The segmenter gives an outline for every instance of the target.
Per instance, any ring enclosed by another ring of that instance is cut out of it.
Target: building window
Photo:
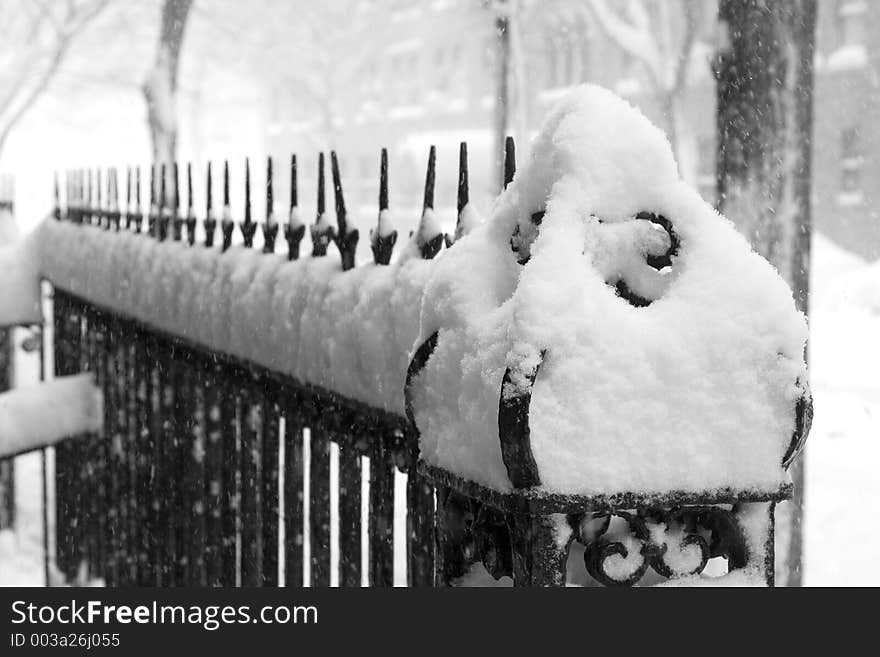
[[[436,90],[442,94],[450,94],[456,92],[462,93],[462,88],[457,88],[461,83],[461,79],[460,74],[462,69],[461,62],[461,45],[456,43],[448,47],[441,47],[436,50],[434,54],[434,70],[436,77]]]
[[[865,0],[838,0],[836,10],[836,19],[837,41],[838,47],[865,44],[865,15],[867,8]]]
[[[393,53],[390,58],[390,84],[393,90],[392,98],[397,105],[408,105],[418,102],[421,94],[419,70],[419,51],[416,49]]]
[[[838,204],[843,205],[858,205],[863,201],[862,178],[863,157],[858,127],[848,127],[841,132],[840,145],[840,156],[841,178],[840,190],[838,196]]]

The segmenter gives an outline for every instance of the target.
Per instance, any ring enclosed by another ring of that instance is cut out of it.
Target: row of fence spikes
[[[126,212],[120,212],[117,168],[110,168],[107,173],[107,208],[103,208],[101,170],[95,172],[94,185],[92,170],[73,170],[66,173],[66,217],[76,223],[94,223],[106,229],[141,231],[144,216],[141,200],[141,167],[127,167],[126,182]],[[196,219],[193,204],[192,166],[188,163],[186,168],[188,200],[185,217],[180,212],[179,167],[175,161],[172,165],[173,201],[170,209],[166,184],[167,164],[151,165],[147,234],[161,241],[167,240],[170,223],[172,241],[182,241],[184,225],[189,246],[195,245]],[[343,270],[353,269],[359,234],[358,228],[349,227],[336,151],[331,151],[331,171],[338,231],[329,223],[326,216],[324,153],[319,153],[318,168],[317,210],[315,221],[310,227],[313,245],[312,257],[325,257],[330,242],[335,243],[341,256]],[[445,243],[448,248],[463,235],[462,214],[469,202],[467,142],[461,142],[459,152],[459,172],[457,190],[457,220],[454,236],[443,235],[433,218],[436,163],[436,146],[430,146],[426,175],[421,220],[418,229],[409,234],[424,259],[434,258]],[[388,265],[399,233],[390,226],[389,211],[387,149],[382,148],[380,163],[379,214],[376,228],[370,230],[370,240],[375,264]],[[288,219],[284,233],[288,246],[288,260],[298,259],[306,227],[298,217],[297,156],[293,154],[290,161],[290,202]],[[279,227],[274,214],[273,161],[271,157],[267,159],[266,218],[262,225],[263,253],[274,253]],[[231,218],[229,184],[229,162],[225,159],[223,175],[222,249],[225,253],[231,246],[235,225]],[[251,215],[250,163],[245,158],[245,200],[244,219],[239,225],[245,248],[252,248],[257,226]],[[204,246],[213,248],[217,223],[213,205],[213,177],[212,162],[207,163],[206,211],[203,226],[205,231]],[[515,175],[515,147],[513,138],[508,136],[505,143],[504,184],[505,190]],[[54,179],[55,219],[62,219],[59,182],[57,172]],[[132,212],[132,187],[134,187],[134,212]],[[95,207],[91,204],[93,188],[95,192]],[[157,168],[159,173],[157,194]]]

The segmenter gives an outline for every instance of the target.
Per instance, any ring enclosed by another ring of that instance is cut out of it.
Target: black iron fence
[[[409,586],[433,586],[435,578],[435,489],[416,471],[418,441],[404,418],[170,335],[65,291],[63,282],[55,281],[53,305],[55,375],[92,371],[104,397],[104,432],[57,445],[55,459],[56,565],[68,581],[103,578],[108,585],[276,586],[288,585],[392,586],[395,568],[394,519],[406,518],[405,561]],[[141,170],[127,172],[125,202],[120,204],[118,173],[111,169],[105,177],[106,194],[102,203],[101,172],[68,171],[64,206],[57,181],[55,219],[81,225],[83,230],[130,231],[158,241],[185,241],[193,248],[230,248],[236,225],[227,217],[217,222],[212,201],[212,169],[208,166],[205,219],[198,223],[193,212],[192,169],[187,165],[188,208],[182,213],[177,165],[152,169],[148,212],[141,203]],[[354,268],[358,231],[348,226],[336,154],[330,153],[337,228],[317,223],[311,227],[312,257],[324,257],[331,241],[337,245],[344,269]],[[261,225],[263,253],[274,253],[279,226],[270,220],[274,206],[272,163],[269,159],[266,191],[267,221]],[[388,265],[398,234],[376,231],[370,238],[375,263]],[[253,247],[257,227],[250,214],[250,170],[246,165],[244,220],[238,225],[245,247]],[[455,238],[416,231],[414,237],[423,258],[432,258]],[[289,223],[283,227],[289,259],[298,259],[306,226]],[[460,151],[459,210],[468,202],[467,153],[464,143]],[[380,210],[388,208],[387,155],[383,149],[380,167]],[[435,158],[432,146],[426,179],[424,206],[432,209]],[[318,217],[325,211],[323,154],[318,163]],[[292,210],[298,205],[296,157],[290,163]],[[406,474],[406,499],[395,499],[396,471]],[[223,208],[229,207],[229,165],[223,171]],[[334,450],[338,452],[336,477],[330,477]],[[221,227],[221,244],[214,246],[217,226]],[[335,519],[330,498],[337,499]]]
[[[722,559],[747,582],[773,584],[774,503],[791,497],[791,485],[763,492],[722,489],[691,494],[652,495],[632,493],[586,496],[546,493],[527,482],[507,493],[489,490],[419,460],[417,435],[406,418],[296,379],[278,370],[216,351],[101,305],[55,279],[53,301],[54,365],[57,376],[92,371],[105,399],[102,432],[60,443],[55,450],[55,561],[67,581],[101,578],[109,585],[210,586],[393,585],[396,567],[404,563],[409,586],[449,585],[480,563],[493,577],[509,576],[517,586],[565,586],[570,553],[580,543],[587,575],[602,585],[634,585],[651,571],[659,578],[700,576],[711,560]],[[283,231],[273,220],[274,200],[270,159],[266,192],[267,221],[259,225],[251,216],[250,168],[246,163],[244,218],[237,226],[230,217],[228,165],[223,167],[223,220],[215,219],[209,166],[205,218],[198,222],[193,209],[192,170],[186,167],[187,208],[182,211],[178,166],[153,168],[146,212],[141,202],[141,171],[129,170],[121,204],[117,171],[110,169],[102,186],[100,172],[69,172],[64,205],[56,183],[56,220],[75,224],[71,231],[129,232],[141,239],[224,252],[236,241],[236,227],[246,248],[252,249],[260,229],[263,254],[275,253],[277,234],[284,234],[288,260],[298,260],[306,229],[293,211]],[[359,232],[348,223],[337,157],[330,153],[336,227],[325,221],[324,156],[318,162],[317,219],[310,227],[313,258],[327,257],[331,242],[336,245],[343,271],[354,268]],[[461,222],[452,236],[442,234],[433,221],[422,221],[407,248],[429,260],[461,234]],[[375,265],[389,265],[398,235],[382,226],[369,235]],[[800,445],[809,429],[810,408],[807,396],[798,405],[792,446]],[[458,195],[459,218],[468,201],[467,151],[461,144]],[[430,149],[423,210],[433,209],[435,153]],[[383,150],[380,167],[379,211],[388,208],[387,156]],[[505,183],[511,182],[515,170],[513,142],[506,144]],[[291,158],[291,211],[297,207],[297,162]],[[395,540],[395,524],[405,522],[405,544]],[[636,550],[625,569],[607,566]],[[412,358],[409,375],[425,355],[420,347]],[[511,430],[499,414],[499,439]],[[396,493],[405,474],[405,495]],[[674,528],[669,538],[659,530]],[[101,239],[111,249],[114,239]]]
[[[15,494],[14,459],[0,459],[0,530],[9,528],[13,526],[15,514]],[[0,327],[0,392],[4,392],[12,386],[13,372],[13,332],[11,328]],[[3,173],[0,177],[0,213],[14,214],[14,186],[12,177]]]

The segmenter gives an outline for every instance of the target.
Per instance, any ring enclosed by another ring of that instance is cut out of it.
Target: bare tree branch
[[[5,101],[2,108],[4,112],[14,105],[15,109],[8,115],[0,128],[0,151],[1,153],[10,133],[48,87],[64,59],[71,45],[80,32],[106,8],[110,0],[95,0],[83,5],[78,5],[72,0],[68,0],[66,19],[62,24],[54,23],[54,17],[45,5],[41,6],[43,16],[53,21],[57,34],[48,63],[29,90],[25,92],[23,83],[14,88],[23,95],[19,100],[14,96]]]

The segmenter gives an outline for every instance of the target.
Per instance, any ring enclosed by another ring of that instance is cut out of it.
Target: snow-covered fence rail
[[[233,246],[228,166],[223,173],[223,220],[215,220],[209,168],[206,216],[197,228],[191,204],[185,216],[170,198],[180,199],[176,167],[166,194],[165,170],[155,178],[149,213],[141,212],[139,171],[129,172],[125,208],[119,208],[116,172],[107,178],[106,204],[101,202],[100,175],[70,174],[64,207],[58,204],[54,220],[40,229],[41,250],[67,255],[52,260],[45,273],[54,284],[54,357],[56,376],[92,370],[104,396],[104,428],[100,435],[58,445],[55,460],[57,564],[69,579],[85,571],[112,584],[171,585],[301,585],[306,578],[312,585],[392,585],[395,567],[394,518],[406,518],[406,564],[409,585],[426,586],[434,583],[434,489],[416,472],[417,442],[403,414],[403,376],[409,346],[417,330],[418,301],[427,261],[439,251],[445,238],[432,223],[434,156],[431,152],[425,192],[425,218],[408,251],[394,267],[387,267],[398,235],[388,226],[387,157],[383,150],[380,171],[380,220],[371,237],[375,264],[353,268],[358,232],[348,228],[336,154],[331,154],[337,231],[326,221],[323,155],[319,161],[318,218],[311,230],[312,257],[298,257],[305,229],[298,216],[296,159],[291,159],[292,196],[285,236],[288,254],[273,254],[278,225],[274,222],[272,185],[267,186],[268,219],[261,226],[263,249],[252,248],[257,227],[250,214],[250,177],[246,174],[246,208],[240,228],[243,246]],[[464,146],[461,161],[460,210],[467,219],[467,166]],[[406,498],[395,502],[395,471],[407,473]],[[334,340],[339,353],[321,354],[316,344]],[[331,240],[338,246],[341,262],[324,257]],[[339,527],[338,549],[330,544],[332,524]],[[219,225],[223,244],[213,246]],[[338,512],[331,520],[331,497]],[[331,461],[339,465],[331,479]]]

